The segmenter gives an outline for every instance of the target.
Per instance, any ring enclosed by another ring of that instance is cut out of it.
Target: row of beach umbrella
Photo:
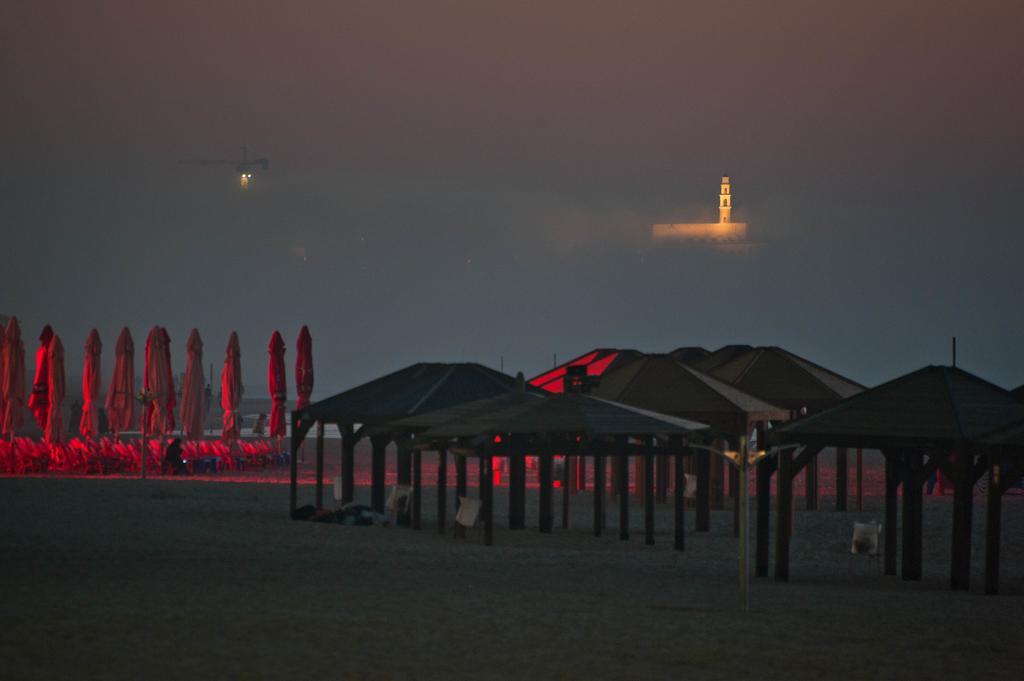
[[[186,343],[186,368],[179,409],[171,365],[170,338],[165,328],[155,325],[148,333],[145,348],[142,393],[135,394],[134,343],[130,332],[125,326],[118,337],[115,349],[115,363],[105,402],[111,429],[115,435],[131,430],[136,418],[135,405],[140,402],[139,428],[153,436],[170,435],[178,428],[186,440],[201,440],[203,432],[205,378],[203,372],[203,344],[197,329],[192,330]],[[59,444],[63,437],[61,405],[65,397],[64,349],[60,338],[48,324],[41,333],[35,356],[35,375],[27,406],[43,431],[46,444]],[[5,328],[0,324],[0,432],[12,442],[16,431],[22,428],[25,403],[25,350],[17,317],[11,317]],[[236,332],[231,332],[221,375],[222,439],[237,440],[240,430],[239,405],[242,391],[239,340]],[[98,332],[94,328],[87,336],[83,372],[83,403],[79,432],[86,438],[97,438],[102,346]],[[269,436],[281,438],[286,434],[285,406],[287,401],[285,370],[285,345],[281,334],[275,330],[269,342],[268,384],[272,405],[269,427]],[[308,328],[303,325],[296,342],[295,376],[297,395],[296,410],[308,405],[313,386],[312,341]],[[180,422],[175,421],[176,407]]]

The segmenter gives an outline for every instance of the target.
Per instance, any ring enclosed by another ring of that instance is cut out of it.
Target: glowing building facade
[[[655,224],[652,228],[652,236],[656,239],[669,239],[689,241],[704,241],[718,244],[741,243],[747,241],[747,222],[732,222],[732,196],[730,179],[728,175],[722,176],[719,198],[719,222],[705,223],[679,223]]]

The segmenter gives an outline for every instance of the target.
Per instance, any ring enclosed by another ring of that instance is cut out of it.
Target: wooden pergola
[[[953,589],[969,589],[973,484],[993,465],[992,447],[1003,445],[1012,453],[1016,434],[999,430],[1024,418],[1024,404],[1019,403],[1009,392],[963,370],[945,366],[928,366],[856,395],[818,413],[784,425],[771,432],[771,442],[781,447],[777,456],[780,475],[777,498],[775,578],[788,580],[789,566],[790,513],[793,493],[788,473],[799,460],[826,446],[880,449],[886,458],[884,564],[886,574],[896,574],[897,528],[897,492],[902,484],[902,577],[907,580],[920,580],[922,572],[922,485],[937,468],[954,480],[954,497],[950,584]],[[987,553],[986,590],[994,594],[998,584],[987,577],[998,574],[998,515],[989,518],[988,536],[994,551]],[[1014,463],[1011,474],[1020,475],[1021,469]],[[800,447],[794,457],[793,445]]]
[[[694,362],[693,366],[749,394],[789,411],[793,418],[808,414],[812,414],[863,391],[864,386],[782,348],[773,346],[755,347],[735,345],[723,347],[705,358]],[[795,462],[788,475],[795,477],[801,470],[805,470],[805,503],[808,510],[818,510],[818,497],[817,450],[807,449]],[[836,510],[845,511],[847,506],[847,450],[840,446],[836,452]],[[775,472],[775,459],[764,461],[758,468],[758,475],[766,478],[764,484],[770,485],[770,478]],[[858,451],[858,484],[860,480],[862,453]],[[759,563],[759,576],[765,566]],[[792,478],[784,483],[791,484]]]
[[[702,434],[705,440],[724,440],[736,449],[741,437],[749,435],[754,428],[790,420],[789,410],[772,405],[712,376],[680,362],[670,355],[647,355],[603,376],[593,395],[654,411],[710,424]],[[694,457],[697,480],[696,501],[696,528],[697,532],[708,531],[712,502],[711,485],[712,457],[706,449],[699,449]],[[769,478],[759,474],[757,490],[757,572],[767,574],[770,494]],[[734,474],[731,488],[734,494],[734,534],[738,536],[739,524],[739,497],[735,492],[738,486]],[[668,457],[659,457],[658,482],[667,481]],[[658,500],[664,499],[663,486],[658,484]],[[730,473],[735,473],[736,467],[729,467]]]
[[[365,436],[372,442],[371,491],[371,509],[383,513],[385,504],[386,447],[393,441],[398,447],[397,477],[400,484],[410,484],[415,470],[419,470],[419,462],[412,449],[409,429],[388,427],[391,422],[417,414],[444,408],[457,404],[510,393],[516,390],[516,378],[475,363],[418,363],[292,412],[291,450],[290,513],[297,508],[297,456],[299,448],[309,431],[316,425],[316,475],[315,504],[318,509],[323,507],[324,429],[328,423],[337,425],[341,434],[341,455],[342,503],[348,503],[354,499],[354,454],[356,443]]]
[[[525,528],[525,459],[527,455],[538,456],[540,485],[539,504],[540,532],[551,533],[554,524],[553,499],[553,460],[556,455],[592,457],[595,473],[594,494],[594,534],[600,537],[605,525],[604,496],[604,457],[613,457],[618,464],[619,532],[621,540],[629,539],[629,456],[643,456],[649,460],[668,451],[677,458],[676,531],[676,548],[683,549],[684,506],[682,472],[682,457],[688,454],[686,437],[706,428],[705,424],[653,412],[570,391],[536,400],[528,398],[509,399],[500,405],[496,400],[469,405],[448,422],[433,427],[415,436],[417,450],[449,450],[458,455],[478,457],[480,461],[480,484],[485,544],[491,544],[493,539],[493,479],[491,465],[493,456],[510,458],[510,528]],[[654,517],[653,466],[648,466],[643,483],[648,492],[645,501],[645,542],[654,544]],[[563,528],[568,526],[569,494],[568,485],[563,485]],[[435,416],[442,419],[452,414],[452,409]],[[439,476],[437,485],[445,485],[444,477]],[[659,447],[657,441],[667,444]]]

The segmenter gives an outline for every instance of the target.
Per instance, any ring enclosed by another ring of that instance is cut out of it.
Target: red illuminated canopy
[[[609,348],[599,348],[578,357],[530,380],[529,384],[552,393],[562,393],[564,389],[564,379],[568,367],[579,366],[585,366],[587,376],[600,376],[612,367],[639,357],[642,354],[634,350],[628,350]]]

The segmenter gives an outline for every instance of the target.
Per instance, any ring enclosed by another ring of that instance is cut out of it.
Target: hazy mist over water
[[[0,10],[0,80],[4,87],[0,142],[0,313],[19,315],[29,351],[42,325],[50,322],[63,339],[70,373],[79,374],[86,333],[99,328],[109,371],[118,329],[130,326],[139,352],[153,323],[168,327],[175,371],[182,371],[188,329],[198,326],[217,374],[230,330],[241,335],[243,372],[250,392],[265,386],[267,342],[274,328],[283,331],[291,367],[298,328],[307,323],[313,335],[318,396],[331,393],[419,360],[476,361],[529,375],[600,345],[664,352],[681,345],[778,344],[869,385],[930,363],[949,363],[951,335],[959,337],[961,366],[1008,388],[1024,383],[1021,268],[1024,167],[1024,5],[1009,2],[904,3],[781,2],[495,3],[216,3],[193,9],[167,3],[5,3]],[[704,220],[716,210],[719,177],[732,176],[736,218],[749,221],[754,250],[741,257],[700,245],[654,244],[650,224]],[[235,158],[241,144],[272,162],[243,193],[231,168],[177,165],[179,158]]]

